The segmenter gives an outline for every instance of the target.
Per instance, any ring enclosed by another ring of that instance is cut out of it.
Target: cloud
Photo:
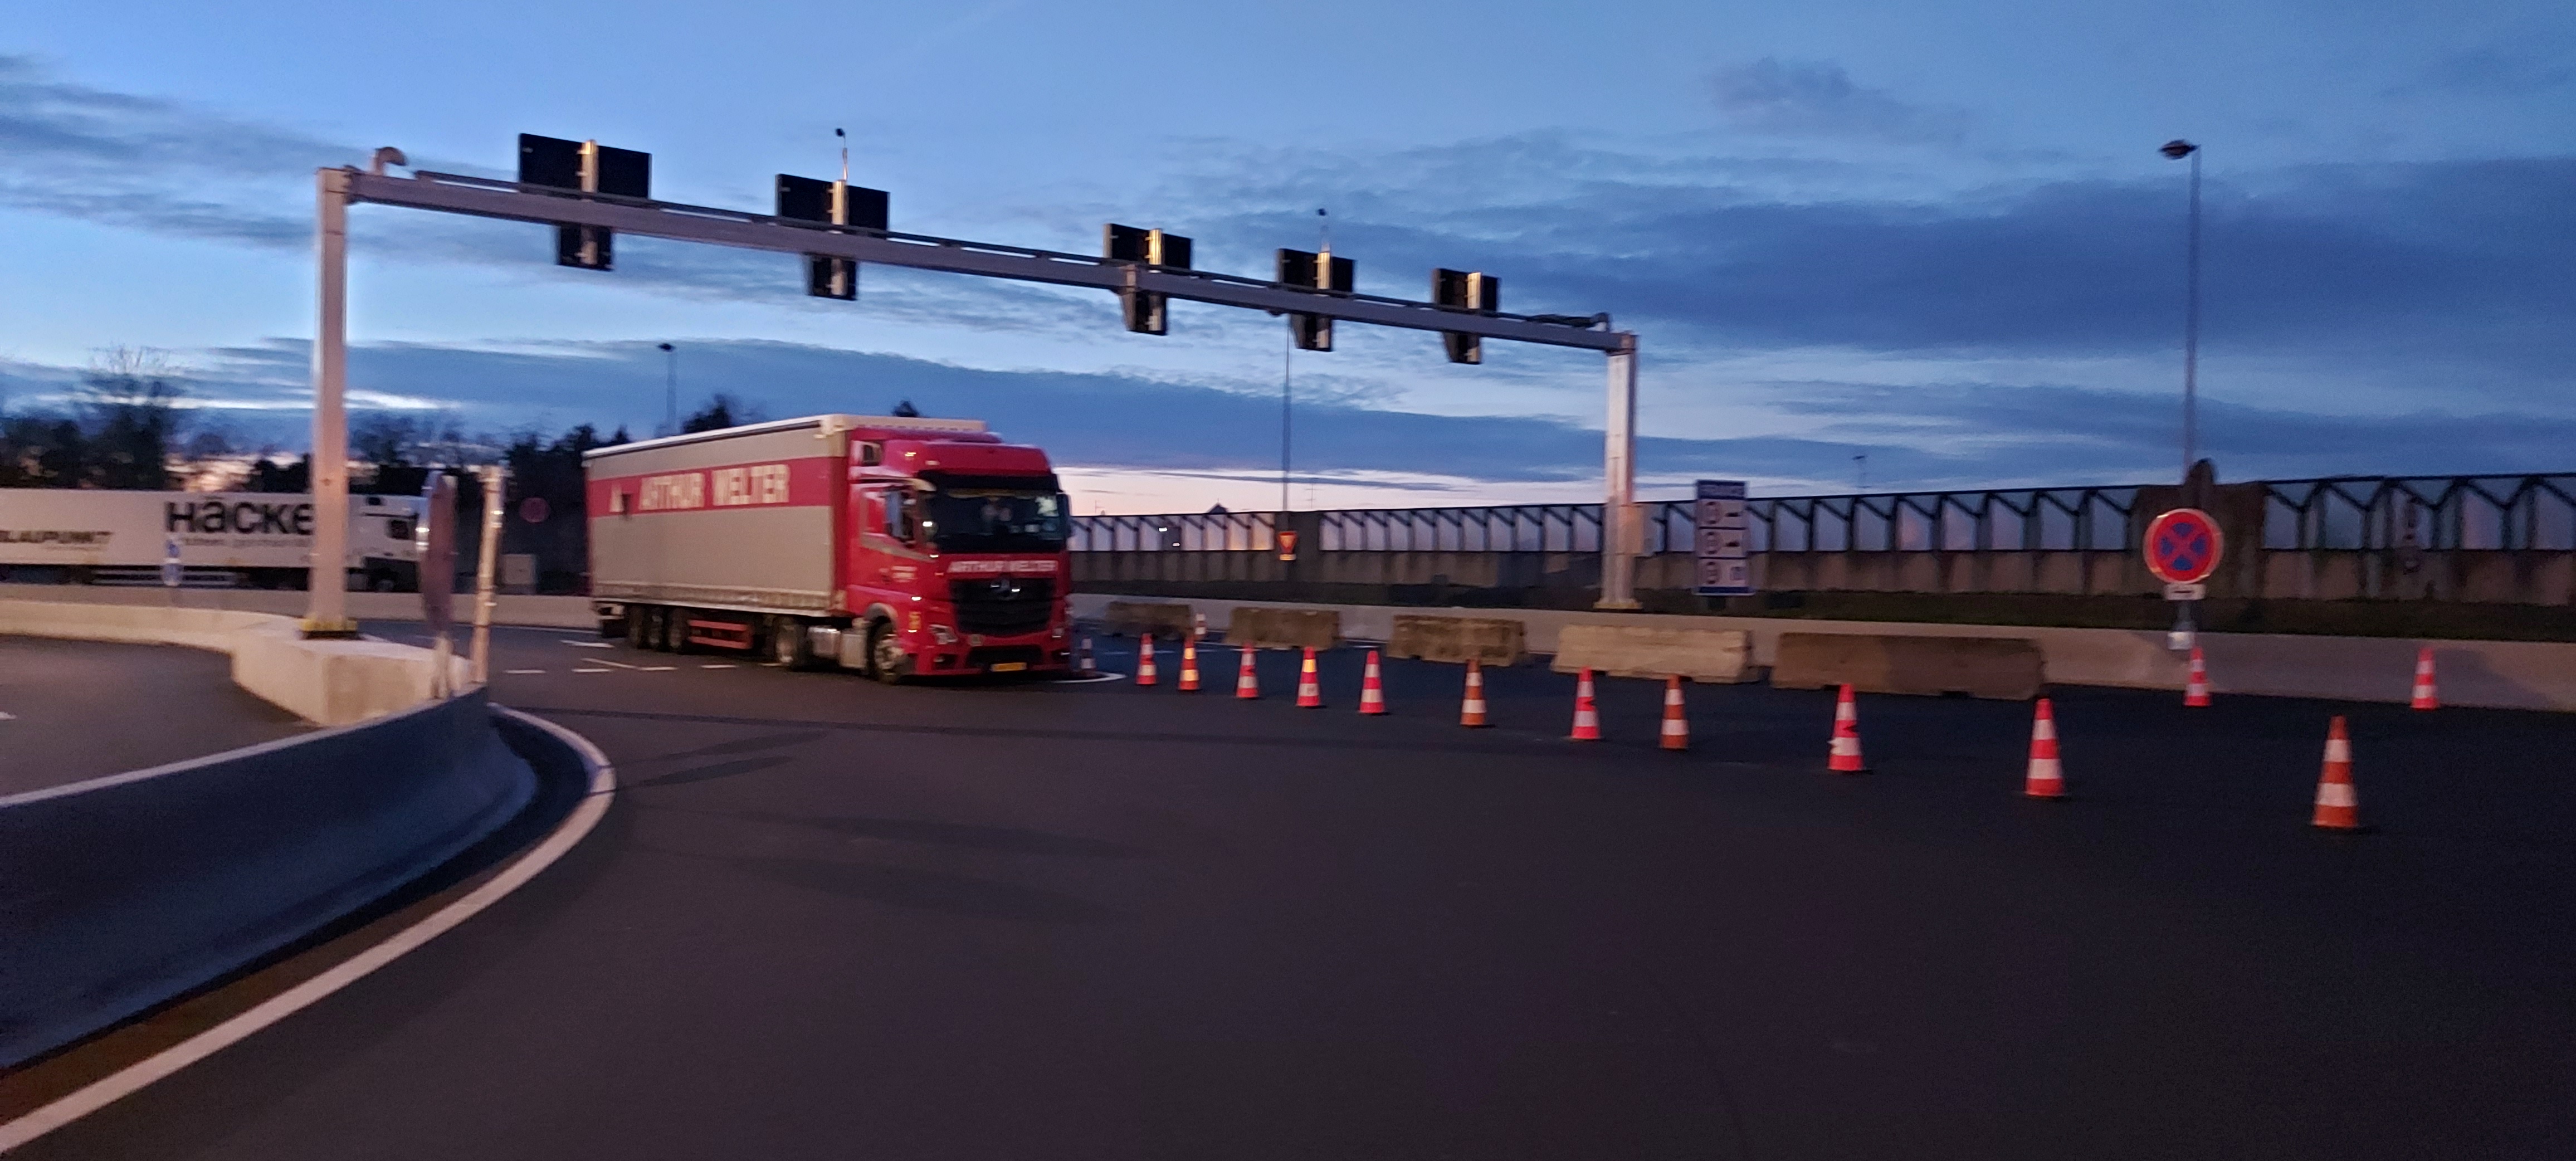
[[[2486,46],[2447,54],[2426,67],[2412,81],[2383,90],[2381,96],[2406,97],[2432,93],[2480,97],[2528,97],[2576,85],[2576,65],[2569,65],[2563,55],[2536,49],[2530,44]]]
[[[1788,137],[1854,138],[1901,143],[1944,143],[1962,138],[1967,118],[1960,111],[1909,104],[1882,90],[1862,86],[1853,81],[1843,66],[1833,62],[1785,61],[1769,57],[1719,69],[1710,78],[1712,96],[1722,116],[1732,125],[1751,132]]]
[[[1650,481],[1748,477],[1776,490],[1841,491],[1865,453],[1873,486],[1913,488],[2132,483],[2173,474],[2177,425],[2174,398],[2060,385],[1949,384],[1915,387],[1813,382],[1776,385],[1796,432],[1721,438],[1641,437],[1640,473]],[[692,341],[681,381],[683,410],[721,390],[782,416],[828,412],[881,413],[908,399],[930,414],[981,417],[1006,437],[1041,444],[1064,466],[1231,478],[1275,472],[1280,444],[1277,398],[1133,374],[994,370],[791,343]],[[357,407],[442,408],[466,431],[559,431],[581,423],[648,434],[663,415],[662,356],[649,342],[527,344],[504,348],[375,343],[352,350],[352,400]],[[2346,416],[2204,400],[2204,443],[2230,480],[2386,472],[2455,473],[2565,470],[2564,449],[2576,445],[2576,418],[2523,414]],[[1599,430],[1565,417],[1432,415],[1300,396],[1293,413],[1295,470],[1301,478],[1467,480],[1534,489],[1598,479],[1603,447]],[[307,349],[303,343],[280,342],[196,353],[189,387],[207,422],[230,427],[244,442],[302,446]],[[61,382],[63,369],[0,364],[0,377],[28,384]]]

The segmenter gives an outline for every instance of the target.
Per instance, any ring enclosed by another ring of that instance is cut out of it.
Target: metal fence
[[[2362,477],[2265,481],[2264,548],[2384,550],[2409,545],[2429,550],[2576,550],[2576,473],[2514,476]],[[2134,545],[2137,486],[2115,486],[1755,498],[1748,502],[1754,551],[1925,551],[2126,549]],[[1320,551],[1411,552],[1599,552],[1602,543],[1600,503],[1323,511],[1316,513]],[[1271,549],[1276,513],[1210,513],[1181,515],[1075,517],[1073,551],[1246,551]],[[1689,500],[1645,503],[1645,553],[1690,552],[1693,505]]]
[[[1147,551],[1267,551],[1274,548],[1275,514],[1265,512],[1215,513],[1138,516],[1075,516],[1070,547],[1074,552]]]

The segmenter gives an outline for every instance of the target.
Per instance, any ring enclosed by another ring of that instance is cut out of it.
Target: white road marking
[[[677,666],[647,666],[641,667],[640,671],[645,672],[664,672],[676,670]]]
[[[609,649],[614,647],[613,643],[604,641],[592,641],[561,639],[560,643],[574,647],[604,649]]]
[[[609,673],[616,671],[606,668],[576,668],[571,671],[577,674],[586,674]]]
[[[548,837],[481,886],[402,931],[319,974],[195,1036],[0,1126],[0,1152],[7,1152],[193,1064],[318,1001],[453,928],[515,891],[579,843],[605,814],[616,789],[615,774],[605,755],[586,739],[553,723],[501,707],[495,708],[572,744],[594,768],[588,796]]]
[[[641,668],[636,665],[605,659],[594,659],[596,664],[631,670]]]
[[[509,669],[504,671],[505,674],[516,675],[530,675],[543,674],[548,671],[541,669]]]
[[[700,666],[701,669],[729,669],[737,667],[734,663],[705,663]]]
[[[15,715],[4,712],[0,712],[0,721],[15,720]]]

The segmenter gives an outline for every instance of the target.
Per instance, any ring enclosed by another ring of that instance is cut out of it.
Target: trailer
[[[311,494],[0,488],[0,579],[31,583],[161,584],[163,566],[175,551],[187,584],[232,587],[303,588],[308,582],[315,513]],[[409,591],[418,589],[417,531],[427,504],[417,496],[351,496],[346,571],[350,586],[379,591]]]
[[[1004,443],[975,420],[831,414],[764,423],[601,448],[584,453],[592,593],[602,636],[622,636],[637,648],[753,654],[787,667],[847,667],[893,683],[912,677],[1054,672],[1069,669],[1070,505],[1041,449]]]

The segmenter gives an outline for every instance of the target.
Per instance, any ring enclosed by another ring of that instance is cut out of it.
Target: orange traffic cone
[[[1295,705],[1300,708],[1321,708],[1323,704],[1320,692],[1315,650],[1308,646],[1304,651],[1300,680]]]
[[[2411,704],[2413,710],[2431,710],[2439,708],[2433,651],[2429,646],[2420,649],[2416,665]]]
[[[1866,773],[1857,726],[1856,703],[1852,686],[1845,682],[1840,688],[1829,751],[1828,771],[1840,773]]]
[[[1363,715],[1384,715],[1387,711],[1384,702],[1379,654],[1377,650],[1371,650],[1367,653],[1358,712]]]
[[[2201,648],[2196,645],[2191,650],[2189,675],[2186,687],[2186,695],[2184,703],[2186,707],[2208,707],[2211,703],[2205,661]]]
[[[1463,727],[1487,727],[1487,710],[1479,661],[1471,657],[1467,661],[1464,695],[1460,723]]]
[[[1568,740],[1593,741],[1601,739],[1595,696],[1593,671],[1587,667],[1580,671],[1573,724]]]
[[[2338,715],[2332,719],[2324,754],[2323,767],[2316,794],[2312,824],[2316,828],[2344,831],[2360,830],[2355,789],[2352,781],[2350,748],[2345,717]]]
[[[1190,692],[1197,691],[1202,687],[1195,646],[1196,639],[1194,635],[1185,639],[1182,657],[1181,669],[1176,687],[1179,691]]]
[[[1239,649],[1241,661],[1236,692],[1237,699],[1256,699],[1260,696],[1254,658],[1254,649],[1248,645]]]
[[[2024,792],[2026,797],[2045,799],[2061,799],[2065,791],[2050,698],[2038,698],[2034,719]]]
[[[1681,679],[1678,675],[1668,676],[1665,693],[1664,716],[1661,727],[1660,748],[1670,751],[1687,751],[1689,747],[1687,720],[1685,714]]]
[[[1158,684],[1158,673],[1156,667],[1152,635],[1148,634],[1142,636],[1138,663],[1134,681],[1138,687],[1149,687]]]

